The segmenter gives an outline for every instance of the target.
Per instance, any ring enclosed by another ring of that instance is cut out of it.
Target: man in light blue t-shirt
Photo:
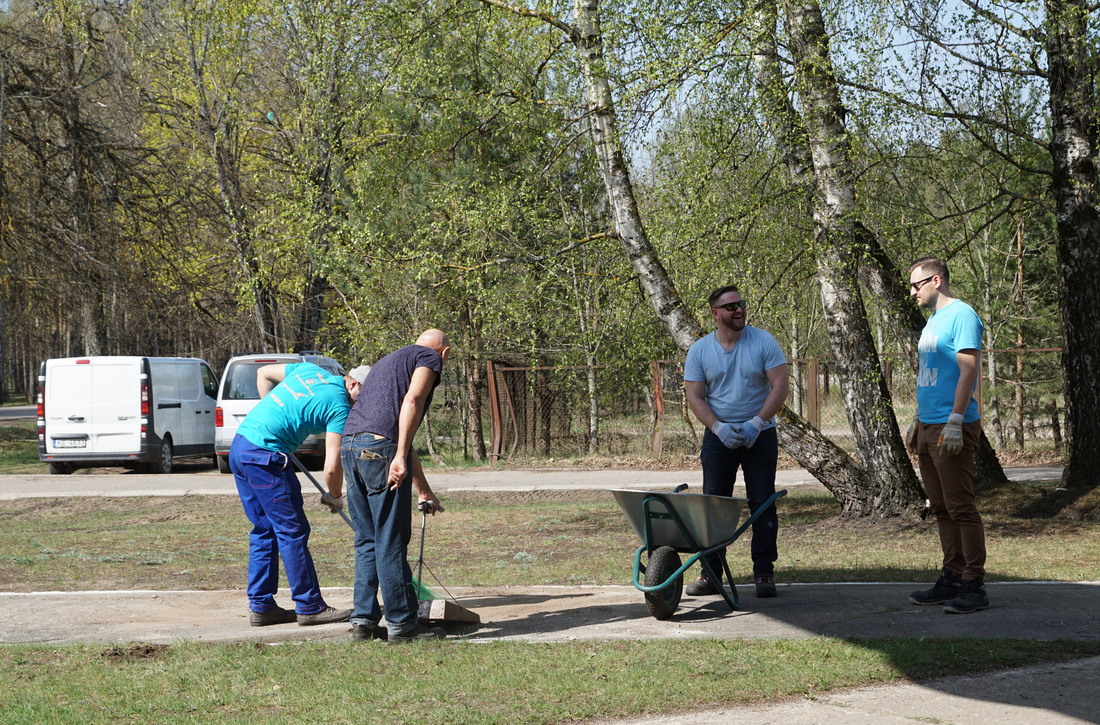
[[[941,575],[931,589],[912,592],[910,602],[922,605],[942,604],[946,613],[972,613],[990,606],[984,586],[986,551],[983,522],[974,496],[975,454],[982,430],[976,397],[983,325],[973,308],[952,296],[947,265],[939,259],[926,256],[910,267],[910,290],[921,307],[932,310],[919,342],[919,368],[916,388],[917,412],[906,436],[906,445],[918,458],[922,482],[936,519],[943,556]]]
[[[335,512],[343,509],[343,475],[340,457],[340,445],[345,422],[370,367],[363,365],[345,376],[333,375],[313,363],[268,364],[257,370],[257,383],[261,399],[243,421],[230,447],[229,462],[246,515],[253,526],[250,537],[247,593],[252,627],[296,622],[300,625],[315,625],[348,620],[351,610],[337,610],[325,603],[308,545],[310,526],[304,511],[301,486],[289,457],[309,435],[325,433],[326,452],[323,476],[329,493],[322,501]],[[295,607],[294,611],[277,606],[274,596],[278,588],[281,557]]]
[[[788,390],[788,375],[785,357],[774,337],[764,330],[746,325],[746,306],[736,286],[718,288],[708,296],[708,303],[716,325],[715,331],[695,342],[688,351],[684,371],[685,394],[689,407],[706,428],[701,448],[704,495],[732,496],[738,468],[742,470],[750,511],[755,512],[775,491],[778,444],[774,417],[785,401]],[[775,597],[777,592],[774,582],[774,562],[778,559],[777,544],[778,516],[772,505],[753,522],[751,547],[756,597]],[[715,553],[707,557],[703,575],[685,590],[692,596],[717,594],[721,585],[721,554]]]

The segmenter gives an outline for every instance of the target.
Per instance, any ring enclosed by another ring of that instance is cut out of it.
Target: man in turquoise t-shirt
[[[940,259],[928,257],[916,261],[910,268],[910,288],[920,307],[932,310],[919,342],[919,368],[916,388],[917,412],[905,439],[909,449],[917,455],[923,485],[936,518],[943,556],[942,573],[931,589],[912,592],[910,602],[923,605],[943,604],[945,613],[971,613],[989,607],[984,582],[986,553],[984,525],[977,506],[973,485],[975,474],[974,459],[981,432],[980,415],[975,395],[979,375],[983,325],[973,308],[952,296],[947,265]]]
[[[334,375],[311,363],[263,365],[257,372],[258,389],[262,398],[242,422],[230,448],[229,461],[245,513],[254,526],[250,534],[248,592],[251,626],[263,626],[297,621],[298,625],[314,625],[348,620],[351,610],[338,610],[327,605],[322,596],[316,571],[308,546],[310,526],[304,511],[301,486],[289,457],[309,435],[324,433],[326,447],[324,478],[329,493],[323,500],[334,512],[343,509],[343,474],[339,451],[345,422],[369,367],[363,365],[345,376]],[[281,609],[273,599],[278,587],[280,555],[284,564],[295,610]]]

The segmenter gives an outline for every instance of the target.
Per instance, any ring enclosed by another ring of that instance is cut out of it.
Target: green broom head
[[[417,596],[418,600],[425,601],[440,599],[442,598],[435,593],[428,587],[424,585],[414,576],[412,578],[412,584]]]

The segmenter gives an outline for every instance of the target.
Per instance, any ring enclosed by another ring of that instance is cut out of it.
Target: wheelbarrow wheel
[[[658,620],[666,620],[671,618],[675,612],[682,597],[683,578],[681,574],[660,590],[645,593],[646,603],[651,615]],[[655,550],[649,558],[646,568],[644,580],[645,587],[658,586],[664,583],[679,569],[681,562],[679,555],[672,547],[665,546]]]

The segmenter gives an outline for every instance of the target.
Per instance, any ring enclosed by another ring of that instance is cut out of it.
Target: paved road
[[[0,499],[66,496],[155,496],[236,494],[232,476],[220,474],[207,463],[180,465],[178,471],[168,475],[145,474],[114,469],[81,469],[70,475],[18,475],[0,476]],[[685,482],[696,492],[701,492],[702,475],[700,470],[641,471],[621,470],[584,470],[562,469],[494,470],[485,468],[452,472],[428,471],[427,475],[434,489],[442,495],[449,491],[561,490],[576,489],[599,490],[614,488],[670,489]],[[1060,479],[1062,468],[1018,468],[1005,470],[1010,479],[1020,481],[1047,481]],[[805,469],[778,471],[776,487],[821,486]],[[312,484],[300,473],[304,490],[312,490]]]
[[[30,405],[20,405],[18,406],[0,406],[0,421],[9,421],[27,419],[34,419],[36,412],[36,406]]]

